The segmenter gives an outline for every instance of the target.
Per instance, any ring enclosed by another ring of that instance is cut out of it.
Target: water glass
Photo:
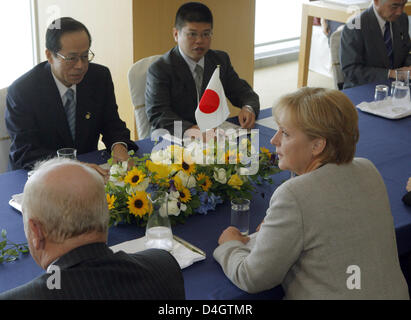
[[[57,156],[60,158],[67,158],[75,160],[76,158],[77,150],[73,148],[63,148],[58,150],[57,151]]]
[[[375,101],[382,101],[386,99],[388,95],[388,86],[386,85],[376,85],[375,90]]]
[[[402,85],[402,82],[400,81],[392,81],[391,85],[391,89],[390,94],[392,97],[394,94],[395,87],[398,83],[398,85]]]
[[[248,235],[249,231],[249,222],[250,204],[250,200],[241,198],[236,198],[231,201],[231,225],[239,229],[242,235]]]

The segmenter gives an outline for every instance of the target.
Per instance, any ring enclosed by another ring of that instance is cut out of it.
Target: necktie
[[[74,96],[74,90],[70,88],[70,89],[67,90],[65,94],[66,100],[64,107],[66,114],[68,123],[71,133],[74,142],[75,138],[75,122],[76,108],[76,104]]]
[[[194,79],[196,84],[197,92],[199,98],[197,99],[200,99],[201,90],[202,88],[203,72],[203,68],[198,64],[197,64],[194,71],[195,71],[195,77]]]
[[[393,67],[393,51],[391,35],[390,27],[390,23],[387,21],[385,25],[384,38],[385,45],[387,49],[387,52],[390,63],[390,69],[394,68]]]

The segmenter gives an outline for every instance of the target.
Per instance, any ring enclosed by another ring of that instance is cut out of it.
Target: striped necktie
[[[195,71],[195,78],[194,78],[196,85],[198,97],[198,100],[200,100],[201,96],[200,97],[202,87],[203,75],[203,68],[198,64],[197,64],[194,71]]]
[[[75,124],[76,108],[76,104],[74,94],[74,90],[70,88],[70,89],[67,90],[65,94],[66,100],[64,107],[66,114],[68,123],[71,133],[74,142],[75,138]]]
[[[385,24],[384,39],[385,45],[387,49],[387,52],[390,63],[390,69],[392,69],[394,64],[393,55],[393,50],[392,43],[390,26],[390,22],[387,21]]]

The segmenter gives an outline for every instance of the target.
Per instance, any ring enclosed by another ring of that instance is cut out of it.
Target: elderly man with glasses
[[[195,111],[199,102],[212,75],[218,64],[220,67],[220,78],[226,95],[233,105],[241,108],[238,116],[241,127],[246,128],[253,128],[260,109],[259,98],[246,81],[239,78],[232,66],[228,54],[224,52],[210,49],[212,35],[213,19],[210,9],[203,4],[196,2],[190,2],[182,5],[177,11],[173,33],[174,40],[178,45],[166,53],[151,65],[147,73],[146,94],[146,111],[153,130],[163,128],[174,134],[174,121],[182,121],[182,133],[191,128],[198,128],[195,117]]]
[[[6,125],[12,140],[9,157],[11,169],[31,169],[32,165],[37,161],[55,156],[58,149],[68,147],[77,149],[78,154],[85,153],[96,150],[100,134],[107,149],[112,152],[115,159],[121,161],[128,159],[128,150],[138,148],[130,139],[130,132],[119,116],[110,71],[105,67],[91,62],[95,54],[90,50],[91,42],[91,37],[86,27],[81,23],[71,18],[65,17],[53,21],[48,28],[46,34],[46,52],[47,61],[41,63],[15,81],[8,89],[6,116]],[[104,176],[108,175],[106,171],[95,165],[91,165]]]

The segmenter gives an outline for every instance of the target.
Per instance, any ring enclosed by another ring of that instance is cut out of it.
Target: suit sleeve
[[[129,150],[137,150],[138,148],[135,143],[130,140],[130,131],[126,126],[125,122],[120,119],[118,112],[118,107],[116,101],[114,90],[114,86],[112,80],[111,75],[108,69],[106,75],[105,89],[104,91],[106,96],[105,101],[104,110],[105,108],[104,117],[104,122],[102,128],[102,139],[104,143],[108,150],[111,150],[112,145],[117,142],[122,142],[127,144]]]
[[[409,34],[409,24],[408,15],[405,20],[404,18],[404,30],[403,35],[405,38],[406,42],[407,54],[404,64],[404,66],[411,66],[411,56],[409,53],[409,52],[411,49],[411,42]]]
[[[5,114],[5,120],[7,129],[11,138],[10,152],[9,157],[12,170],[22,169],[31,170],[34,165],[37,161],[49,158],[56,156],[56,150],[52,150],[42,147],[40,136],[41,134],[41,130],[38,125],[35,116],[31,103],[25,99],[27,95],[17,88],[12,85],[9,89],[7,97],[7,104]]]
[[[145,95],[146,111],[152,129],[158,129],[163,128],[167,130],[172,134],[174,134],[174,121],[182,121],[182,132],[184,132],[195,124],[186,120],[182,120],[180,116],[173,111],[172,107],[170,90],[172,88],[170,71],[167,70],[161,59],[151,65],[147,72],[146,87]]]
[[[403,196],[402,200],[406,205],[411,206],[411,191],[407,193]]]
[[[223,82],[225,93],[227,97],[233,105],[241,108],[242,106],[247,105],[251,106],[255,112],[256,118],[258,118],[260,107],[259,97],[258,96],[247,82],[239,77],[232,66],[229,56],[225,53],[221,53],[224,54],[225,66],[224,82]]]
[[[254,244],[247,244],[245,245],[238,241],[230,241],[223,244],[216,248],[214,252],[214,257],[222,267],[225,274],[233,283],[243,290],[254,293],[270,289],[282,283],[287,273],[298,258],[303,248],[303,230],[301,214],[296,200],[291,193],[283,185],[276,190],[270,201],[270,205],[263,223],[258,233]]]
[[[367,66],[366,56],[363,33],[360,29],[354,27],[354,22],[351,25],[347,24],[344,28],[341,36],[340,51],[340,58],[341,66],[344,76],[344,82],[348,84],[345,87],[381,81],[387,81],[389,69],[378,67]]]

